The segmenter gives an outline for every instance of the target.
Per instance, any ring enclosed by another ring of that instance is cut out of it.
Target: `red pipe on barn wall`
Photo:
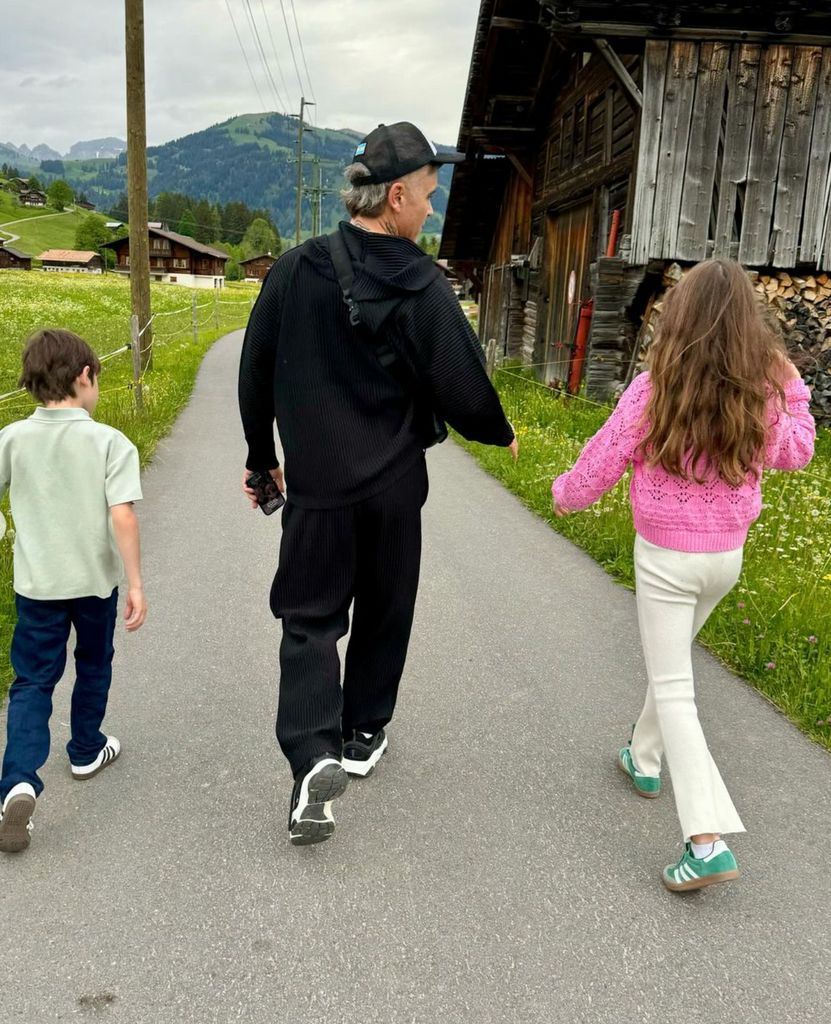
[[[581,303],[579,319],[569,371],[567,389],[570,394],[577,394],[579,390],[582,379],[583,370],[590,332],[593,309],[593,299],[589,298]],[[606,257],[614,257],[616,249],[621,220],[621,211],[617,209],[613,211],[606,251]]]
[[[617,209],[613,211],[606,253],[606,257],[614,257],[616,249],[621,217],[621,211]]]
[[[573,395],[578,393],[582,379],[583,369],[588,343],[593,307],[593,299],[589,298],[581,303],[580,312],[573,353],[570,368],[568,382],[568,392]]]

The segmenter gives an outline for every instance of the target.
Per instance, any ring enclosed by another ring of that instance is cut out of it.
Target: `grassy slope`
[[[12,245],[16,248],[36,258],[43,252],[49,249],[74,249],[77,228],[85,214],[69,212],[39,219],[34,218],[9,229],[20,236]]]
[[[23,220],[41,216],[45,213],[54,213],[55,211],[50,207],[41,208],[21,206],[13,194],[0,190],[0,225],[10,221]]]

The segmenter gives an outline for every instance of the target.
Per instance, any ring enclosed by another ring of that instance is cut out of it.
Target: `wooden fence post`
[[[219,313],[218,306],[217,293],[218,292],[214,291],[214,323],[215,329],[219,330]]]
[[[198,330],[197,307],[196,291],[192,292],[192,327],[193,343],[197,345],[198,339]]]
[[[142,338],[140,334],[138,314],[132,314],[131,319],[131,351],[133,370],[133,386],[137,411],[143,411],[144,407],[141,378],[142,374],[141,357]]]
[[[496,361],[498,342],[496,338],[490,338],[487,343],[486,350],[486,371],[489,378],[492,378],[495,367]]]

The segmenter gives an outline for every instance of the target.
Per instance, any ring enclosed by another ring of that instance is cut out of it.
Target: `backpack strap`
[[[327,237],[329,251],[342,293],[343,300],[349,312],[350,324],[356,328],[362,325],[360,309],[353,297],[351,291],[354,281],[354,274],[351,259],[347,247],[338,228]]]
[[[352,288],[354,281],[354,273],[349,253],[339,228],[326,237],[330,254],[341,290],[344,303],[347,307],[351,326],[371,345],[380,364],[397,378],[400,384],[406,389],[411,388],[412,383],[394,347],[379,335],[372,331],[363,323],[359,306],[352,294]]]
[[[363,323],[359,307],[352,294],[354,275],[351,258],[339,228],[332,233],[324,236],[341,290],[344,303],[349,311],[349,321],[356,333],[370,345],[378,362],[399,384],[402,389],[413,397],[415,407],[420,413],[422,438],[425,448],[444,441],[448,435],[445,424],[435,413],[429,400],[425,398],[423,383],[415,368],[409,368],[392,343],[370,329]]]

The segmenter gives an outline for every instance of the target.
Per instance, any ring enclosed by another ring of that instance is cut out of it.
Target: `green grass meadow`
[[[257,285],[229,284],[220,292],[196,291],[198,340],[192,340],[192,291],[173,285],[152,284],[151,291],[153,315],[153,366],[143,382],[144,410],[137,411],[132,383],[132,359],[129,350],[104,360],[100,382],[101,396],[95,418],[119,428],[136,444],[144,467],[188,400],[202,359],[216,338],[245,325],[258,290]],[[36,329],[48,326],[61,326],[82,335],[102,357],[123,347],[130,341],[130,281],[110,273],[102,276],[37,272],[5,271],[0,272],[0,397],[0,418],[0,428],[31,413],[35,405],[28,395],[8,394],[17,388],[23,342]],[[12,679],[8,653],[14,621],[14,599],[12,573],[12,532],[6,498],[2,508],[10,527],[0,544],[0,701]]]
[[[748,680],[809,735],[831,749],[831,432],[821,430],[814,462],[804,471],[796,473],[768,472],[763,483],[764,508],[760,520],[752,526],[745,551],[745,569],[737,588],[721,603],[700,635],[704,644],[731,668]],[[630,588],[634,587],[633,547],[634,535],[626,478],[588,511],[557,519],[551,510],[551,479],[571,467],[586,440],[602,425],[610,410],[577,398],[562,398],[516,369],[506,368],[496,371],[494,380],[520,441],[520,460],[515,464],[499,450],[463,443],[486,469],[559,532],[587,551],[616,579]]]

